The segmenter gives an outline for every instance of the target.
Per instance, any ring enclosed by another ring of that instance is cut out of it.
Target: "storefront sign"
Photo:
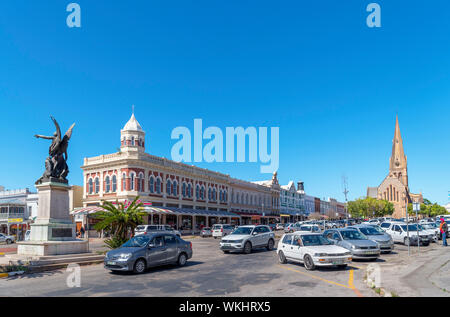
[[[23,218],[10,218],[9,220],[8,218],[8,223],[19,223],[23,222]]]

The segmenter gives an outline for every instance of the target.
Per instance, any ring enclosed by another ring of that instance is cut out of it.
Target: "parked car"
[[[305,224],[307,225],[303,225],[297,226],[295,228],[296,230],[294,231],[299,232],[303,232],[316,233],[320,233],[322,232],[321,228],[317,225],[313,225]]]
[[[273,231],[277,230],[276,229],[276,224],[268,224],[268,227]]]
[[[212,229],[209,227],[203,227],[200,233],[200,236],[204,238],[207,237],[212,237]]]
[[[429,235],[419,230],[419,238],[417,235],[417,224],[411,224],[407,225],[406,223],[396,222],[392,222],[386,230],[387,233],[390,234],[393,239],[395,243],[402,243],[405,245],[417,245],[419,240],[419,244],[426,246],[430,245],[430,239]],[[407,229],[409,229],[409,238],[408,234]]]
[[[277,223],[276,226],[276,230],[284,230],[284,224],[280,223]]]
[[[420,223],[422,224],[417,224],[419,228],[420,231],[418,232],[422,232],[422,231],[429,236],[430,240],[430,242],[437,242],[442,238],[441,235],[439,227],[434,223]]]
[[[135,235],[147,234],[154,233],[164,232],[176,234],[177,236],[181,237],[181,233],[178,231],[173,229],[173,227],[169,225],[140,225],[136,227],[135,231]]]
[[[347,228],[349,229],[353,229],[357,230],[368,238],[368,239],[378,243],[381,253],[389,253],[393,251],[394,247],[394,242],[391,236],[382,230],[378,227],[370,225],[360,224],[362,225],[356,225]]]
[[[220,248],[224,253],[228,253],[232,251],[236,251],[241,252],[248,254],[254,249],[259,248],[267,248],[269,251],[273,249],[275,242],[275,235],[268,226],[260,225],[248,225],[244,226],[239,227],[229,235],[223,238],[220,243]]]
[[[362,224],[366,225],[370,225],[377,226],[381,224],[380,220],[376,219],[371,219],[371,220],[363,222]]]
[[[380,255],[380,249],[378,243],[370,240],[358,230],[345,228],[339,229],[328,230],[324,232],[324,236],[335,244],[344,248],[352,252],[352,259],[377,259]]]
[[[293,223],[290,223],[286,224],[286,225],[284,229],[284,232],[287,233],[294,232],[294,228],[295,224]]]
[[[169,264],[177,264],[180,266],[184,266],[189,258],[193,256],[192,243],[185,241],[176,235],[168,233],[150,233],[136,236],[125,243],[119,248],[108,252],[105,257],[104,262],[104,267],[112,271],[132,271],[136,273],[143,273],[147,268],[157,266]]]
[[[326,239],[322,234],[312,233],[295,232],[290,234],[284,234],[277,247],[277,252],[280,264],[285,264],[289,261],[303,263],[307,270],[313,270],[318,266],[330,266],[345,267],[352,261],[351,252],[344,248],[333,244],[330,240]]]
[[[6,235],[2,233],[0,233],[0,243],[3,243],[10,244],[15,242],[15,237],[10,235]]]
[[[214,224],[212,228],[212,236],[216,239],[231,234],[234,230],[233,226],[225,224]]]

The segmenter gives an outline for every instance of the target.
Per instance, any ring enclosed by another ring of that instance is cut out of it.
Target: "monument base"
[[[71,241],[26,241],[17,243],[18,247],[17,255],[42,256],[56,255],[73,254],[78,254],[85,253],[89,252],[89,246],[87,240],[75,240]]]

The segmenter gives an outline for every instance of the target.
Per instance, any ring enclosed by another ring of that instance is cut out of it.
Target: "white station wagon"
[[[335,266],[345,268],[352,260],[351,252],[344,248],[335,245],[321,234],[296,232],[291,234],[285,234],[278,244],[277,253],[281,264],[285,264],[289,261],[300,263],[303,263],[307,270],[313,270],[319,266]]]

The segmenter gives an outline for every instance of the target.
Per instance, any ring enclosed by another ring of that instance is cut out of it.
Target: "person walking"
[[[80,230],[80,234],[81,238],[84,238],[85,232],[85,230],[83,226],[81,226]]]
[[[443,246],[448,246],[447,243],[448,225],[445,221],[445,219],[443,218],[441,218],[440,231],[442,235]]]

